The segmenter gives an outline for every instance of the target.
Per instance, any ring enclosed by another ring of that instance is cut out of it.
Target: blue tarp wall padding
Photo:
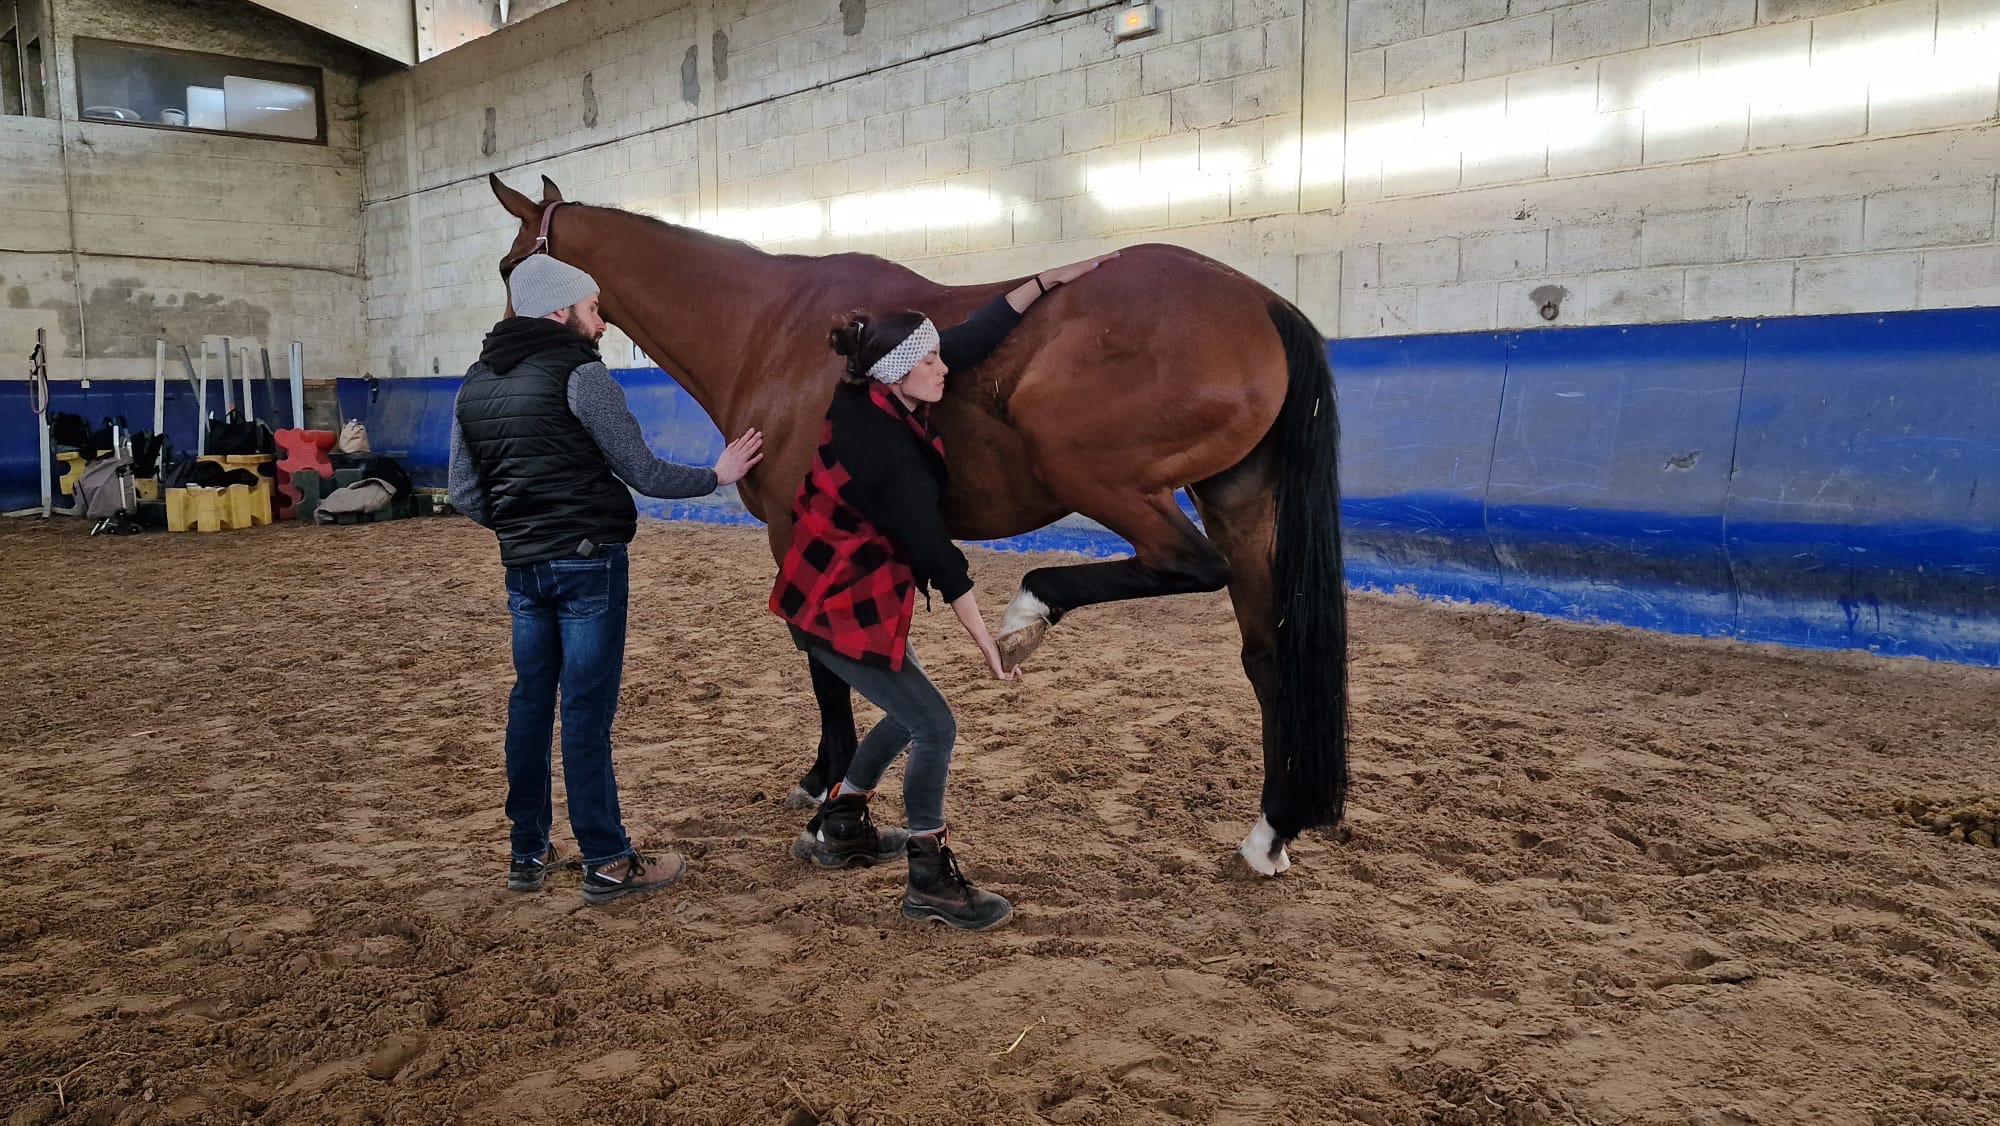
[[[0,512],[38,506],[40,497],[36,463],[39,449],[27,380],[11,379],[0,383]],[[122,417],[134,433],[153,430],[154,383],[150,380],[94,380],[87,389],[75,381],[50,381],[50,411],[82,415],[94,431],[108,418]],[[176,359],[164,395],[164,427],[175,455],[196,450],[197,393],[180,374]],[[289,381],[281,376],[267,388],[261,378],[252,379],[253,416],[277,427],[290,425],[291,399]],[[219,376],[210,379],[207,390],[208,411],[220,416],[224,409]],[[55,493],[56,506],[64,507],[69,499]]]
[[[1343,429],[1343,480],[1350,580],[1358,585],[1491,602],[1526,610],[1682,632],[2000,665],[2000,309],[1904,313],[1341,341],[1332,346]]]
[[[1331,347],[1343,429],[1342,480],[1351,583],[1679,632],[2000,665],[2000,308],[1333,341]],[[403,453],[420,483],[442,484],[455,377],[383,381],[375,395],[359,380],[339,381],[342,415],[366,419],[375,450]],[[658,368],[617,373],[654,449],[679,462],[709,463],[722,440],[703,412]],[[0,505],[34,503],[34,439],[20,382],[0,402]],[[55,408],[150,420],[150,384],[99,384],[86,392],[58,384]],[[997,546],[1117,554],[1124,544],[1088,521],[1077,518]],[[641,501],[651,515],[733,523],[751,520],[726,492],[696,501]],[[192,394],[183,386],[168,427],[182,449],[191,448]]]

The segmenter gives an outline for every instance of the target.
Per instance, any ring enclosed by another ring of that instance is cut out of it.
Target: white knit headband
[[[939,333],[927,317],[904,341],[871,366],[867,374],[879,382],[892,385],[902,381],[924,357],[940,345]]]

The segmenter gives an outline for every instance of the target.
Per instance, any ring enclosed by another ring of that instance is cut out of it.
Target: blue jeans
[[[858,743],[844,781],[851,788],[872,792],[889,766],[907,745],[910,753],[904,776],[904,807],[909,830],[918,834],[944,828],[944,795],[956,734],[955,719],[947,702],[926,675],[912,647],[907,649],[903,669],[893,671],[859,663],[820,647],[808,650],[811,659],[834,673],[886,714]]]
[[[560,690],[564,771],[570,825],[586,865],[609,863],[633,852],[621,819],[611,756],[610,734],[621,684],[627,620],[629,570],[625,544],[600,545],[591,559],[577,556],[506,568],[516,682],[510,696],[505,747],[512,857],[517,861],[540,857],[549,845],[552,820],[552,745],[556,702]]]

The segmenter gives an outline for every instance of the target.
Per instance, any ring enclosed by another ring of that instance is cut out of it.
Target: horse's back
[[[1270,429],[1286,396],[1286,359],[1268,310],[1280,297],[1249,277],[1197,252],[1158,243],[1132,247],[1041,300],[1001,349],[954,390],[965,404],[1019,434],[1018,445],[998,439],[988,425],[964,425],[965,436],[985,448],[974,457],[982,474],[1001,473],[1023,459],[1038,488],[1061,507],[1089,512],[1092,494],[1108,490],[1158,493],[1216,475],[1244,461]]]

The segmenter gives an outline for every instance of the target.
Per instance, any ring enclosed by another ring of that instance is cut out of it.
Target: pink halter
[[[553,215],[558,208],[569,202],[559,200],[545,207],[541,219],[540,232],[529,255],[549,253],[551,223]]]

